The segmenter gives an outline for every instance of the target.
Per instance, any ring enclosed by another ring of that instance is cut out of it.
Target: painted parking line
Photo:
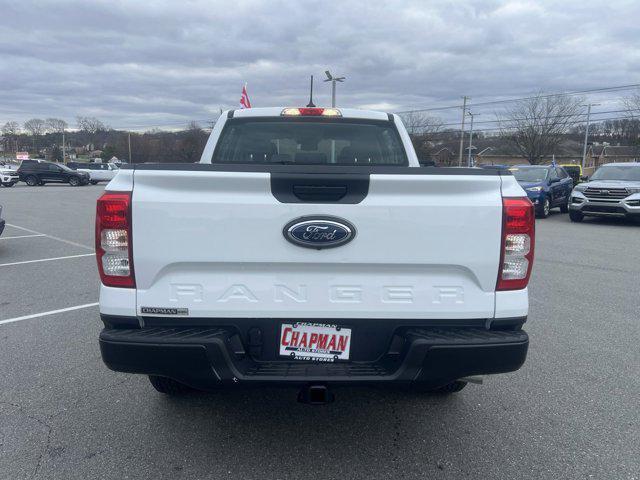
[[[47,234],[23,227],[8,223],[5,225],[15,228],[28,232],[32,234],[41,235],[51,239],[65,243],[71,245],[79,247],[93,251],[93,247],[91,247],[65,239],[51,235]]]
[[[28,235],[12,236],[0,237],[0,240],[21,239],[24,238],[43,237],[47,237],[46,236],[45,234],[30,234],[32,235]]]
[[[15,262],[0,264],[0,267],[12,266],[17,265],[28,264],[42,262],[46,262],[67,259],[84,257],[95,256],[95,253],[89,253],[87,254],[83,254],[67,256],[41,259],[32,260]]]
[[[2,320],[0,320],[0,325],[17,322],[25,320],[48,316],[71,311],[94,307],[98,305],[98,303],[93,303],[87,304],[70,307],[34,314],[18,317]]]

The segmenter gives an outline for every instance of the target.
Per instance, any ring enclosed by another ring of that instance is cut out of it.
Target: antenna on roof
[[[315,107],[315,105],[313,102],[313,75],[311,75],[310,82],[310,100],[308,104],[307,103],[307,107]]]

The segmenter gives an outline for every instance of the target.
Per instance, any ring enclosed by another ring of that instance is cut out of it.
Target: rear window
[[[391,122],[342,119],[323,120],[312,118],[277,118],[258,119],[230,119],[223,130],[212,158],[212,163],[259,164],[322,164],[361,165],[390,165],[405,166],[409,163],[395,126]]]

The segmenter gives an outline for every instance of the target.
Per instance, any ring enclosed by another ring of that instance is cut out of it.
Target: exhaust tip
[[[298,397],[298,402],[311,405],[325,405],[334,401],[335,397],[326,385],[310,385],[300,390]]]

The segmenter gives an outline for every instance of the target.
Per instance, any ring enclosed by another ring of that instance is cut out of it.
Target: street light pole
[[[470,110],[468,113],[471,118],[470,125],[469,143],[468,152],[468,167],[472,167],[472,156],[471,151],[472,147],[473,131],[473,127],[474,117],[480,114],[473,114]]]
[[[333,77],[329,71],[325,71],[327,78],[323,81],[326,82],[330,81],[332,84],[332,108],[335,108],[336,104],[336,82],[342,82],[347,78],[345,77]]]
[[[463,96],[462,116],[461,127],[460,139],[459,154],[459,167],[463,166],[462,165],[463,153],[464,145],[464,128],[465,124],[466,106],[467,102],[470,97],[466,96]]]
[[[336,102],[336,80],[334,79],[332,79],[332,104],[332,108],[335,108]]]
[[[129,130],[128,135],[128,147],[129,159],[129,163],[132,164],[131,151],[131,133]]]
[[[582,106],[587,106],[587,115],[585,133],[582,158],[581,167],[584,171],[585,168],[588,137],[590,125],[590,115],[592,106],[597,106],[600,104],[594,104],[590,103]]]

